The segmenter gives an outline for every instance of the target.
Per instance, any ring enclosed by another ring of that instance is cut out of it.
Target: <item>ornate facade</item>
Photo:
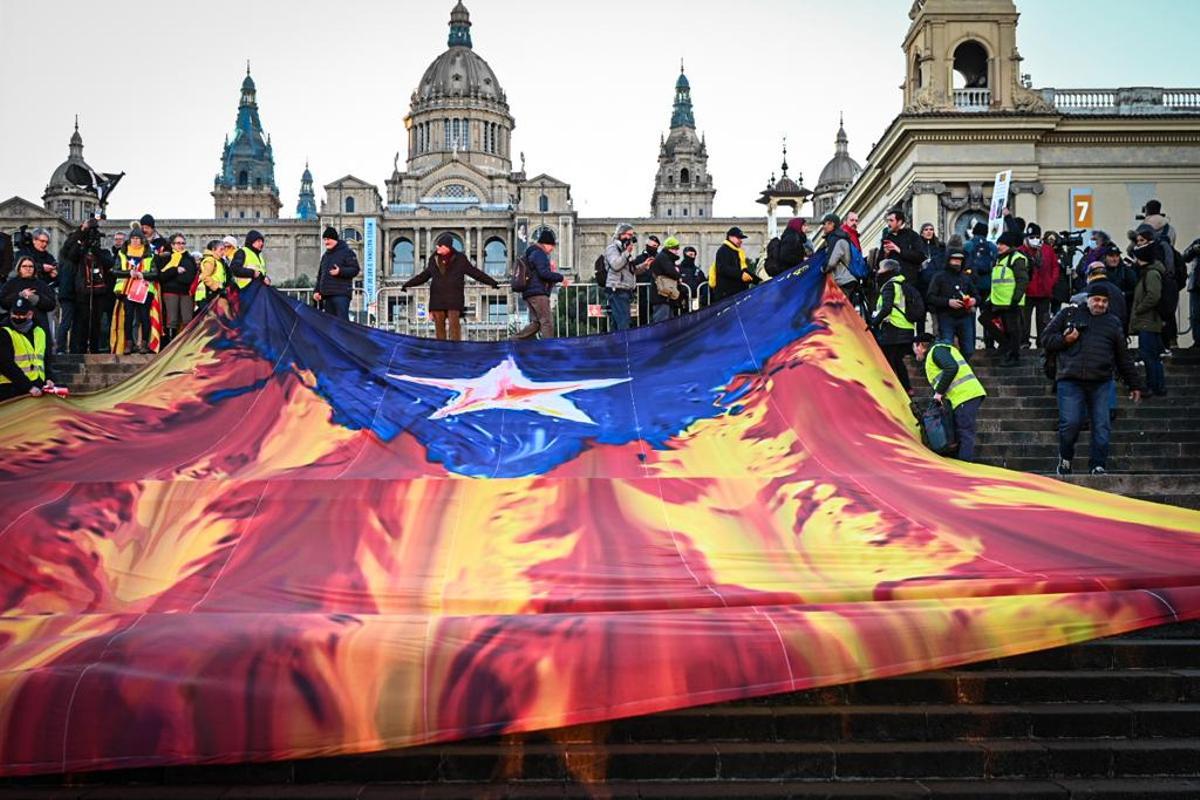
[[[70,139],[68,158],[55,169],[45,189],[42,197],[44,207],[65,220],[78,224],[95,212],[100,198],[94,190],[81,187],[71,182],[67,177],[67,170],[74,165],[82,167],[90,172],[92,170],[83,159],[83,142],[76,118],[74,131]]]
[[[1072,193],[1090,195],[1091,228],[1106,230],[1120,242],[1147,199],[1158,198],[1181,236],[1193,237],[1200,228],[1200,209],[1194,200],[1200,193],[1200,89],[1034,89],[1028,76],[1020,74],[1021,57],[1017,45],[1018,13],[1013,0],[916,0],[909,13],[911,24],[902,44],[908,66],[903,92],[903,110],[878,139],[862,172],[838,205],[839,212],[858,211],[863,242],[879,242],[887,209],[899,206],[917,223],[933,222],[943,237],[968,231],[976,220],[987,218],[995,174],[1011,169],[1010,205],[1017,216],[1040,223],[1045,231],[1087,227],[1073,215]]]

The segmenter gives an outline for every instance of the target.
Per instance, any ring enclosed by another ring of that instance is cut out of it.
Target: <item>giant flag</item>
[[[1200,615],[1200,516],[1029,475],[942,459],[921,447],[908,405],[862,322],[818,272],[799,269],[700,313],[625,333],[541,342],[455,343],[408,338],[340,322],[260,286],[204,315],[143,373],[92,396],[16,400],[0,409],[0,774],[15,774],[341,754],[580,723],[941,667],[1045,648]]]

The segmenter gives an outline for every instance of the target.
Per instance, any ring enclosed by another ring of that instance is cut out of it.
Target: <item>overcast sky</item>
[[[318,187],[350,173],[378,185],[382,195],[397,150],[405,160],[404,115],[423,71],[445,48],[452,0],[207,0],[200,2],[110,0],[100,4],[51,0],[0,0],[0,109],[0,201],[16,193],[38,202],[52,170],[65,159],[74,116],[78,112],[87,161],[97,170],[128,173],[110,202],[110,216],[212,217],[211,191],[225,136],[232,131],[246,59],[251,59],[263,125],[272,136],[284,216],[294,216],[301,171],[308,159]],[[704,0],[608,0],[602,4],[553,0],[469,0],[474,48],[495,69],[516,120],[512,151],[526,153],[528,174],[548,173],[571,184],[576,210],[587,217],[648,215],[660,135],[667,132],[680,57],[685,58],[699,130],[707,135],[718,215],[759,214],[755,198],[780,160],[780,140],[787,134],[792,175],[802,172],[810,189],[832,152],[839,111],[844,110],[852,155],[860,161],[900,108],[904,64],[899,45],[907,29],[910,0],[745,0],[735,3]],[[1200,86],[1195,57],[1200,1],[1164,0],[1146,4],[1118,0],[1020,0],[1019,46],[1036,87]]]

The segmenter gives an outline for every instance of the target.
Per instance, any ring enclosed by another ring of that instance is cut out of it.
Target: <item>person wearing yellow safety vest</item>
[[[26,395],[39,396],[46,390],[54,388],[52,383],[46,379],[46,361],[49,338],[45,329],[34,322],[35,303],[24,297],[18,297],[12,305],[7,323],[0,328],[0,400]]]
[[[980,407],[987,395],[985,389],[959,350],[951,344],[939,342],[930,334],[923,333],[916,336],[913,345],[913,350],[917,360],[924,363],[926,376],[934,393],[935,402],[948,402],[952,408],[959,446],[957,458],[964,461],[972,461],[974,457],[977,418]]]
[[[915,324],[906,317],[906,299],[904,289],[905,278],[901,273],[901,264],[897,259],[885,258],[878,264],[877,273],[881,286],[876,303],[875,312],[870,321],[870,326],[874,330],[877,341],[897,379],[911,398],[913,391],[905,362],[906,356],[910,353],[915,331]]]
[[[747,289],[760,281],[750,266],[743,248],[743,243],[747,237],[737,226],[727,230],[726,239],[717,251],[714,264],[710,270],[709,284],[713,292],[713,300],[716,301],[730,297]]]
[[[998,331],[1000,366],[1015,366],[1020,362],[1020,342],[1026,338],[1023,328],[1022,308],[1025,304],[1025,292],[1030,280],[1027,258],[1017,250],[1022,244],[1021,233],[1007,231],[999,236],[997,243],[998,259],[991,273],[991,285],[988,301],[990,317],[999,319],[1002,330]]]
[[[150,353],[157,336],[152,329],[152,308],[157,302],[159,275],[154,265],[154,255],[139,229],[133,229],[129,232],[125,246],[117,255],[117,262],[111,272],[116,279],[114,293],[119,299],[120,306],[114,310],[110,340],[115,352],[122,350],[125,355],[136,352],[145,354]],[[150,281],[145,296],[140,299],[131,299],[130,292],[142,281]],[[158,244],[165,245],[165,240],[157,239]]]
[[[197,313],[204,308],[211,299],[223,291],[226,283],[226,267],[223,257],[226,247],[222,240],[214,240],[208,242],[200,262],[193,296],[198,309]]]
[[[262,254],[265,243],[264,235],[256,230],[252,230],[247,233],[244,246],[234,253],[228,267],[228,273],[233,279],[239,289],[244,289],[254,280],[262,280],[266,285],[270,285],[265,260]]]

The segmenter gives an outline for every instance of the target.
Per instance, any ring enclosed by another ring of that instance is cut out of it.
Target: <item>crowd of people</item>
[[[914,229],[901,208],[888,211],[881,243],[864,256],[857,213],[824,216],[816,242],[810,239],[807,220],[794,217],[757,260],[747,257],[745,231],[730,227],[707,270],[697,263],[697,250],[675,238],[650,235],[640,250],[635,226],[622,223],[595,265],[594,279],[603,292],[611,331],[658,323],[703,305],[729,298],[779,274],[809,264],[820,266],[865,319],[901,387],[914,397],[906,361],[910,355],[923,365],[936,402],[949,405],[958,431],[958,458],[973,459],[976,417],[987,393],[970,365],[980,350],[993,352],[1000,368],[1021,364],[1024,351],[1039,351],[1059,403],[1060,475],[1071,472],[1076,439],[1085,423],[1091,425],[1090,472],[1103,473],[1116,405],[1116,377],[1124,379],[1134,399],[1168,394],[1163,359],[1178,345],[1176,315],[1180,292],[1187,291],[1193,331],[1200,316],[1200,238],[1180,253],[1175,233],[1157,200],[1148,201],[1124,251],[1105,231],[1094,231],[1082,258],[1075,259],[1077,244],[1005,212],[1002,231],[993,243],[983,222],[975,225],[968,240],[952,235],[944,243],[931,222]],[[53,353],[153,353],[170,341],[213,298],[257,280],[269,284],[263,234],[251,229],[240,244],[232,235],[205,243],[202,253],[191,254],[183,234],[161,235],[149,213],[128,231],[117,231],[107,246],[94,218],[69,235],[56,258],[47,230],[21,231],[15,243],[0,238],[0,306],[7,335],[0,336],[0,399],[53,388],[46,378]],[[402,285],[404,290],[430,283],[429,309],[438,339],[461,340],[467,278],[498,289],[497,280],[472,264],[448,233],[439,237],[425,267]],[[556,235],[544,229],[513,266],[510,288],[523,296],[530,322],[512,338],[553,337],[556,329],[550,301],[555,286],[569,284],[555,262]],[[327,226],[313,300],[324,311],[346,321],[360,267],[354,250]],[[1137,360],[1127,342],[1135,336]]]

